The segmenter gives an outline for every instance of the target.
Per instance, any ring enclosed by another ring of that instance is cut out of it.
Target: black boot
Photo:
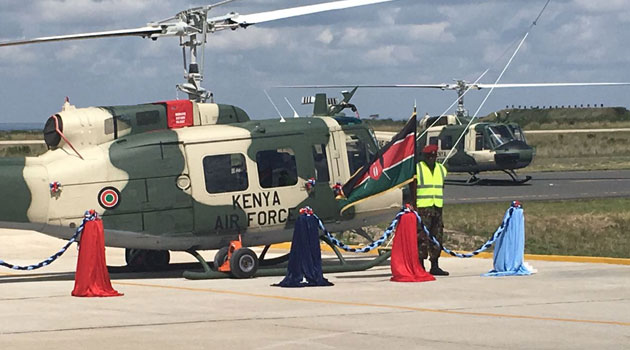
[[[449,272],[443,270],[439,267],[437,259],[433,261],[431,261],[431,268],[429,272],[433,275],[436,276],[448,276],[449,274]]]

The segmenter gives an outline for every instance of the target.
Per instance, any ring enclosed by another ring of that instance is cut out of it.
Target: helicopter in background
[[[314,118],[253,120],[238,106],[214,103],[212,93],[201,86],[203,78],[203,60],[199,61],[209,34],[228,29],[234,30],[269,21],[320,12],[393,1],[389,0],[345,0],[246,15],[232,12],[220,17],[208,17],[209,10],[232,1],[228,0],[211,5],[189,9],[163,21],[140,28],[48,37],[0,43],[1,47],[45,42],[123,36],[138,36],[155,40],[164,37],[179,37],[186,64],[186,82],[177,86],[189,99],[132,105],[77,108],[67,100],[60,111],[47,119],[43,132],[48,151],[37,157],[0,159],[0,189],[10,201],[0,202],[0,227],[35,230],[62,239],[70,238],[81,223],[85,209],[98,208],[104,220],[106,246],[126,248],[127,265],[141,269],[162,268],[170,262],[169,250],[188,251],[205,265],[197,250],[220,249],[215,258],[215,267],[225,263],[228,244],[242,237],[243,246],[268,245],[291,240],[293,224],[301,207],[311,206],[332,231],[388,220],[402,205],[402,190],[391,191],[375,200],[367,200],[340,214],[332,187],[338,182],[343,183],[379,150],[371,130],[365,123],[334,117],[336,111],[349,107],[350,93],[339,106],[329,104],[324,95],[314,98]],[[250,277],[256,272],[259,257],[249,248],[240,248],[229,261],[232,273],[235,277]]]
[[[488,122],[469,116],[464,104],[464,96],[470,90],[502,88],[524,88],[598,86],[617,86],[630,85],[630,83],[623,82],[581,83],[542,83],[496,84],[470,83],[463,80],[456,80],[454,84],[365,84],[343,85],[300,85],[280,86],[280,88],[313,88],[317,89],[336,88],[425,88],[457,91],[457,107],[455,115],[425,116],[418,121],[417,151],[421,150],[425,145],[433,144],[438,146],[438,161],[442,162],[451,173],[468,173],[470,176],[464,184],[475,184],[481,181],[480,172],[501,171],[507,174],[513,184],[522,184],[532,179],[529,175],[521,179],[515,170],[524,168],[531,164],[535,155],[535,149],[527,143],[524,131],[516,122]],[[376,138],[381,145],[387,143],[396,132],[375,131]]]

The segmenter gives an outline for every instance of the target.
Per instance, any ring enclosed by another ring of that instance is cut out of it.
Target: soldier
[[[416,169],[417,179],[417,194],[416,205],[422,221],[432,235],[436,237],[441,243],[443,240],[443,223],[442,218],[443,196],[443,187],[444,179],[447,174],[446,168],[441,164],[436,162],[437,152],[438,148],[437,145],[427,145],[422,151],[424,160],[420,161],[417,165]],[[431,263],[431,268],[429,272],[433,275],[448,276],[448,272],[441,269],[438,264],[438,259],[441,252],[441,247],[432,243],[424,232],[419,226],[419,241],[420,262],[424,269],[424,260],[429,256]]]

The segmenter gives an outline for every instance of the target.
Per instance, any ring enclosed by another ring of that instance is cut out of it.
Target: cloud
[[[326,45],[330,44],[333,41],[334,37],[330,29],[328,28],[327,28],[320,32],[320,33],[317,37],[317,41],[318,41]]]
[[[452,78],[473,80],[488,67],[494,67],[483,82],[493,82],[546,0],[521,2],[502,0],[450,0],[442,3],[429,0],[398,0],[382,4],[278,21],[210,35],[205,54],[206,66],[205,87],[214,91],[220,103],[233,103],[257,114],[275,114],[260,90],[276,84],[343,83],[450,83]],[[175,97],[174,85],[183,81],[181,51],[178,38],[164,38],[154,41],[137,38],[103,39],[0,48],[0,85],[11,82],[12,90],[1,85],[0,105],[9,115],[42,116],[58,109],[62,91],[83,105],[136,103]],[[630,34],[630,3],[626,0],[593,1],[581,0],[552,1],[504,77],[503,82],[574,81],[629,81],[630,47],[626,42]],[[143,26],[148,22],[163,19],[189,7],[209,3],[203,0],[192,3],[169,0],[124,1],[120,0],[41,0],[17,2],[0,1],[0,35],[5,39],[108,30]],[[416,97],[427,112],[440,113],[455,97],[444,92],[411,90],[386,92],[363,90],[356,98],[361,110],[388,116],[408,116],[408,107]],[[212,10],[211,15],[220,16],[232,10],[245,14],[322,2],[327,0],[250,0],[236,1]],[[522,99],[521,93],[515,89],[495,100],[491,98],[486,109],[510,103],[510,99]],[[552,96],[559,105],[571,103],[572,93],[556,90]],[[627,91],[609,95],[609,100],[627,100]],[[475,110],[475,96],[467,99],[468,109]],[[33,95],[38,97],[38,104],[29,103]],[[314,91],[301,91],[298,95],[309,95]]]
[[[377,66],[384,65],[398,65],[405,62],[413,62],[422,63],[414,60],[414,54],[408,47],[391,45],[387,45],[387,46],[375,48],[370,50],[363,56],[363,60],[371,65]]]
[[[99,23],[116,22],[118,18],[130,18],[137,17],[139,26],[148,21],[145,17],[140,17],[140,15],[144,16],[155,5],[155,1],[139,0],[132,1],[118,0],[105,0],[101,1],[89,0],[41,0],[35,2],[32,10],[39,15],[39,19],[44,23],[59,23],[60,19],[66,23],[85,23],[94,22]]]
[[[448,32],[450,25],[448,22],[437,22],[439,23],[422,24],[414,25],[406,27],[408,34],[407,36],[408,40],[414,40],[426,42],[439,42],[444,43],[446,42],[451,43],[455,41],[454,35]]]
[[[252,50],[262,48],[268,48],[280,45],[282,45],[284,36],[282,35],[282,31],[276,29],[252,27],[232,33],[231,31],[221,32],[212,35],[209,39],[209,48],[222,50],[225,49],[231,51],[241,51]]]

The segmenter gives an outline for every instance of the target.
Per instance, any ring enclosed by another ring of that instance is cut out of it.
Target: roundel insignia
[[[98,197],[98,201],[100,206],[105,209],[113,209],[117,207],[120,203],[120,192],[116,188],[112,187],[105,187],[99,192]]]

